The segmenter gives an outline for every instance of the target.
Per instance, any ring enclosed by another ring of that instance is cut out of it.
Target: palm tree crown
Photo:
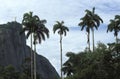
[[[114,36],[118,36],[118,32],[120,31],[120,16],[118,15],[116,15],[114,19],[115,20],[110,20],[110,22],[108,26],[107,32],[110,31],[110,32],[114,31]]]
[[[33,12],[28,12],[30,13],[25,13],[23,17],[22,23],[24,26],[22,33],[23,32],[28,31],[27,35],[27,39],[31,33],[34,32],[37,27],[37,25],[39,22],[39,17],[36,15],[33,16]]]
[[[64,24],[64,21],[58,22],[60,21],[55,21],[58,23],[54,25],[53,30],[54,34],[57,30],[58,32],[58,34],[63,35],[63,33],[65,37],[66,35],[66,31],[70,31],[69,30],[66,26],[62,25]]]
[[[35,44],[38,38],[40,44],[41,42],[41,40],[45,40],[45,34],[49,39],[49,31],[45,26],[46,20],[40,20],[38,16],[36,15],[33,16],[33,12],[28,12],[30,13],[25,13],[23,17],[22,23],[24,26],[23,30],[20,32],[22,33],[26,31],[27,31],[26,39],[27,38],[28,38],[30,34],[34,33],[34,39],[33,44]]]
[[[114,19],[115,20],[110,20],[110,23],[108,25],[107,32],[110,31],[110,32],[114,31],[114,35],[116,38],[116,42],[118,45],[118,39],[117,35],[118,37],[118,33],[120,30],[120,15],[116,15]]]
[[[35,43],[33,44],[37,43],[37,38],[39,42],[40,44],[42,40],[45,40],[45,35],[46,35],[48,39],[49,37],[49,32],[48,28],[46,28],[44,24],[46,23],[46,20],[40,20],[38,25],[35,31],[34,30],[35,35],[34,33],[34,39],[35,39],[33,43]]]
[[[85,16],[80,19],[82,21],[78,24],[81,28],[82,31],[85,27],[86,25],[86,30],[88,33],[88,28],[90,28],[90,29],[95,27],[97,30],[100,25],[100,22],[103,23],[103,20],[96,14],[95,13],[95,8],[93,8],[93,11],[85,10],[86,13]]]
[[[82,31],[85,27],[86,29],[87,34],[88,32],[88,39],[87,43],[89,44],[89,51],[90,49],[90,40],[89,42],[90,34],[90,30],[91,28],[93,39],[93,52],[94,50],[94,28],[99,29],[97,28],[101,25],[99,24],[104,22],[103,21],[96,13],[95,15],[95,8],[94,6],[92,11],[88,10],[85,10],[86,13],[85,16],[80,19],[82,21],[78,24],[81,28]]]

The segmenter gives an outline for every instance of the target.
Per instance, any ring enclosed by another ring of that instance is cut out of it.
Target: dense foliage
[[[22,67],[22,71],[18,71],[15,67],[11,65],[5,66],[0,66],[0,79],[30,79],[31,76],[30,71],[30,58],[26,58],[24,64],[23,62],[21,69]],[[41,79],[39,78],[40,76],[38,73],[37,75],[37,79]]]
[[[79,52],[81,53],[76,54],[72,52],[69,52],[65,55],[70,58],[64,63],[63,71],[66,76],[66,78],[64,79],[120,79],[120,44],[114,44],[116,43],[108,44],[108,46],[106,46],[106,45],[102,43],[98,43],[96,48],[94,52],[89,52],[87,49],[83,52]]]

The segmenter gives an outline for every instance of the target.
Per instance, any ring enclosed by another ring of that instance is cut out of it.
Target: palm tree
[[[26,38],[30,37],[28,36],[31,35],[31,75],[31,79],[34,79],[32,78],[36,79],[36,48],[37,38],[40,44],[42,40],[45,40],[45,36],[46,34],[48,38],[49,36],[49,31],[45,26],[44,24],[46,23],[46,20],[40,20],[38,16],[36,15],[33,16],[33,12],[28,12],[30,13],[25,13],[23,17],[22,23],[24,26],[21,32],[22,33],[24,33],[26,30],[27,32]],[[32,42],[34,45],[34,55],[32,52],[33,52],[32,49],[33,47]],[[32,39],[33,37],[34,39],[35,40]]]
[[[46,35],[48,39],[49,37],[49,31],[45,26],[46,20],[40,20],[36,29],[34,32],[34,36],[33,34],[34,40],[33,42],[34,46],[34,79],[36,79],[36,49],[37,39],[41,45],[42,40],[45,40],[45,35]]]
[[[108,25],[107,32],[110,31],[110,32],[114,31],[114,35],[116,38],[116,42],[118,45],[118,40],[117,42],[118,38],[118,33],[120,30],[120,15],[116,15],[114,19],[115,20],[110,20],[110,23]]]
[[[33,17],[36,17],[34,16],[33,16],[33,12],[28,12],[30,13],[25,13],[23,16],[23,18],[22,23],[24,27],[23,28],[21,32],[21,34],[25,32],[26,30],[27,32],[26,38],[28,39],[29,35],[31,35],[31,79],[33,79],[33,52],[32,54],[33,50],[32,52],[33,47],[32,43],[33,39],[32,40],[33,36],[33,33],[32,35],[33,31],[34,27],[32,27],[36,24],[33,22],[31,21],[33,21]]]
[[[92,11],[86,10],[85,11],[86,13],[84,17],[80,19],[83,21],[81,22],[77,25],[81,26],[81,30],[83,30],[85,27],[86,25],[86,30],[88,34],[88,39],[89,49],[90,51],[90,43],[89,39],[90,35],[90,28],[92,32],[93,46],[93,52],[94,50],[94,28],[97,29],[99,29],[97,28],[101,25],[99,24],[104,22],[103,21],[96,13],[95,15],[95,8],[94,6]]]
[[[67,31],[69,31],[68,27],[64,26],[64,21],[59,22],[60,21],[56,21],[57,23],[54,25],[53,30],[54,34],[57,30],[58,32],[58,33],[60,36],[60,53],[61,57],[60,55],[61,65],[61,69],[62,69],[62,40],[63,35],[66,36]],[[61,78],[63,78],[62,71],[62,70],[61,71]]]
[[[86,32],[87,32],[87,43],[88,43],[88,47],[90,52],[90,24],[89,24],[89,16],[86,14],[84,17],[79,20],[83,20],[78,24],[81,27],[81,32],[84,28],[86,28]],[[86,27],[85,27],[86,26]]]

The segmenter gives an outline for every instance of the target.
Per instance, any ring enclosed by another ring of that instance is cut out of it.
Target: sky
[[[63,38],[63,61],[64,63],[67,59],[65,55],[67,52],[71,51],[77,53],[81,50],[82,52],[87,45],[86,41],[87,41],[86,31],[80,31],[80,27],[79,29],[78,24],[80,22],[80,18],[84,16],[85,14],[85,10],[87,9],[92,10],[93,7],[96,7],[96,11],[95,12],[103,19],[104,23],[100,25],[99,30],[97,31],[95,31],[95,44],[100,41],[106,44],[110,42],[114,42],[115,39],[113,33],[106,33],[108,23],[109,24],[109,19],[114,19],[115,14],[116,15],[120,15],[120,0],[0,0],[1,5],[0,6],[0,24],[6,23],[8,22],[15,21],[15,17],[16,17],[16,21],[21,23],[21,22],[23,18],[23,14],[32,10],[34,15],[38,15],[40,18],[41,19],[46,19],[47,21],[46,27],[49,28],[50,32],[50,38],[43,42],[39,45],[37,45],[37,50],[38,54],[45,56],[48,59],[58,72],[59,74],[60,70],[60,62],[59,43],[59,36],[56,32],[56,34],[53,34],[52,30],[53,26],[56,22],[56,21],[60,21],[64,20],[65,24],[64,25],[71,29],[70,30],[67,34],[67,36]],[[27,43],[27,45],[30,45],[30,41],[28,38]],[[92,40],[91,43],[92,45]]]

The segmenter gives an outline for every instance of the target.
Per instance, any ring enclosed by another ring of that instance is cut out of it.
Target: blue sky
[[[63,38],[63,56],[64,62],[67,58],[65,56],[66,53],[70,51],[77,52],[82,51],[87,45],[86,40],[86,35],[85,31],[81,32],[77,25],[78,25],[79,22],[81,17],[83,17],[85,13],[84,11],[87,9],[92,10],[93,7],[96,7],[96,13],[103,18],[104,22],[105,23],[101,25],[99,29],[99,31],[95,31],[95,42],[96,44],[99,40],[100,41],[104,43],[112,42],[114,41],[114,37],[112,33],[106,33],[107,25],[108,24],[110,19],[113,19],[116,14],[120,14],[120,0],[0,0],[1,5],[0,6],[0,23],[6,23],[10,21],[14,21],[16,16],[16,20],[21,23],[22,19],[24,13],[31,11],[33,11],[34,14],[38,15],[41,19],[45,19],[47,20],[47,24],[46,25],[50,30],[50,38],[48,39],[40,45],[37,45],[37,52],[42,55],[49,59],[49,60],[59,73],[60,69],[59,46],[59,37],[57,34],[53,34],[52,32],[52,28],[55,23],[55,21],[59,21],[64,20],[66,26],[72,28],[66,37]],[[27,42],[28,45],[30,45],[29,39]],[[73,29],[74,27],[74,31]]]

